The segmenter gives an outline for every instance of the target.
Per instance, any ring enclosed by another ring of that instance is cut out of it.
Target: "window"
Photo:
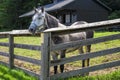
[[[77,15],[76,14],[72,14],[72,23],[76,22],[77,20]]]
[[[77,21],[77,14],[74,12],[71,12],[67,13],[59,14],[58,18],[60,22],[67,25],[71,25],[71,23],[73,23]]]
[[[70,23],[70,14],[66,14],[66,18],[65,23]]]
[[[58,18],[61,23],[62,23],[62,16],[59,16]]]

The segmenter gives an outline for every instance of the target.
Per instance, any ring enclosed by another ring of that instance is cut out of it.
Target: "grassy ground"
[[[8,70],[10,69],[2,65],[0,65],[0,80],[36,80],[38,79],[32,76],[30,76],[26,74],[22,71],[21,70],[17,70],[13,69],[14,70]],[[104,75],[91,76],[81,77],[75,77],[64,79],[58,79],[61,80],[120,80],[120,70]]]
[[[65,80],[120,80],[120,70],[118,71],[117,71],[104,75],[99,75],[93,76],[79,77],[72,78],[64,79]],[[63,80],[62,78],[61,80]]]
[[[21,70],[17,70],[13,69],[14,70],[8,70],[10,69],[2,65],[0,65],[0,80],[36,80],[38,79],[32,76],[30,76],[26,74],[22,71]]]
[[[97,44],[92,45],[92,52],[98,51],[102,50],[116,47],[120,47],[120,40],[112,40],[114,41],[110,41]],[[120,58],[120,53],[116,53],[116,54],[109,55],[107,56],[103,56],[91,59],[90,65],[94,65],[102,63],[109,62],[115,60],[119,60]],[[15,39],[15,43],[29,44],[34,45],[40,45],[41,43],[41,38],[37,37],[16,37]],[[22,49],[15,48],[15,49],[14,53],[18,55],[20,55],[33,58],[38,59],[40,59],[40,52],[38,51],[34,51]],[[23,62],[24,61],[15,60],[15,65],[26,68],[37,73],[39,73],[39,71],[40,67],[32,64]],[[75,61],[77,62],[72,62],[65,65],[65,72],[72,70],[75,70],[80,68],[81,66],[81,62],[79,61]],[[116,34],[120,33],[120,32],[95,32],[94,38],[95,36],[95,38],[98,37],[105,36],[109,35]],[[115,70],[116,70],[120,69],[120,68],[114,68],[114,70],[110,69],[105,70],[101,71],[98,71],[94,73],[91,73],[91,75],[100,74],[108,72],[109,73]],[[68,54],[67,53],[67,57],[78,55],[78,52],[76,51]],[[4,47],[1,47],[0,45],[0,51],[7,52],[8,52],[8,48]],[[4,61],[8,62],[8,58],[1,56],[0,55],[0,60],[3,61]],[[6,39],[0,39],[0,42],[8,42],[8,41],[7,37]],[[53,67],[51,70],[51,75],[53,72]],[[82,80],[80,79],[74,79],[73,77],[73,80]],[[84,79],[87,80],[95,80],[93,79]],[[108,80],[110,79],[105,79]],[[1,78],[0,80],[2,80]]]

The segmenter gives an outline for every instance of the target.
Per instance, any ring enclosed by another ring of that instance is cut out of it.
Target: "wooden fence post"
[[[42,45],[41,49],[42,47],[41,54],[41,80],[49,80],[50,78],[49,79],[50,71],[50,35],[51,37],[50,33],[42,33],[42,37],[43,41]]]
[[[14,39],[13,35],[10,34],[9,37],[9,67],[12,69],[14,66]]]

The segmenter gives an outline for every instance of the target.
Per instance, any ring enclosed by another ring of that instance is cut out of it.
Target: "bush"
[[[112,12],[108,18],[111,19],[113,19],[120,18],[120,10],[115,10],[117,11]]]

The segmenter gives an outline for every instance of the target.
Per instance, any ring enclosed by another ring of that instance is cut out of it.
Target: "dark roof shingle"
[[[44,6],[46,11],[54,11],[60,9],[69,4],[77,0],[62,0],[60,1],[55,3],[49,4]],[[110,8],[99,0],[92,0],[94,1],[106,9],[110,11],[113,9]],[[33,15],[34,14],[34,10],[31,11],[26,13],[18,17],[23,17]],[[40,9],[40,7],[37,8]]]
[[[59,9],[72,2],[76,0],[65,0],[55,3],[50,4],[43,6],[45,7],[45,11],[53,11]],[[31,11],[26,13],[18,17],[20,17],[29,16],[34,14],[35,11],[33,10]],[[40,9],[40,8],[41,7],[37,8]]]

